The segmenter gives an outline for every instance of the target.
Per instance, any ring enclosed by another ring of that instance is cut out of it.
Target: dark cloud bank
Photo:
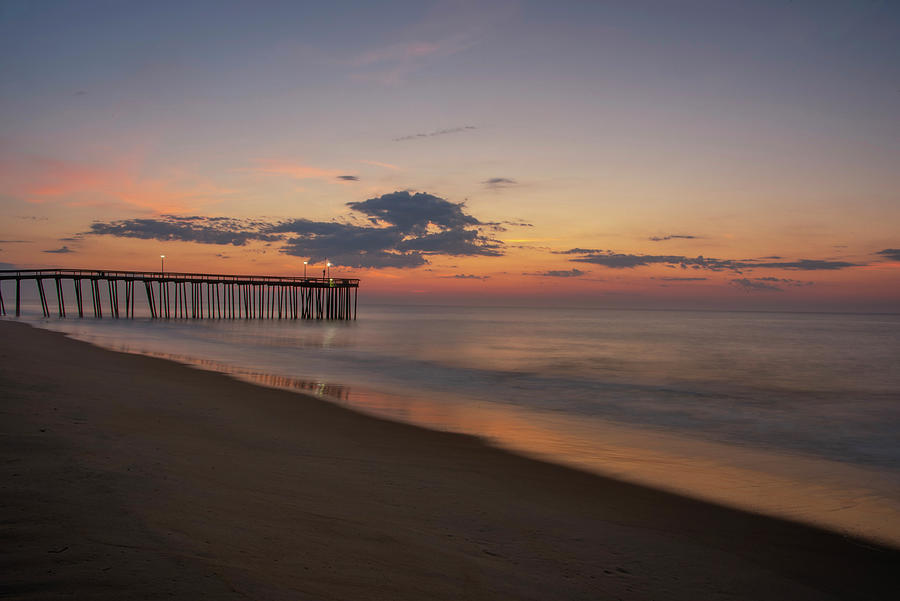
[[[280,245],[280,252],[294,256],[308,258],[313,264],[327,259],[336,265],[361,268],[374,267],[410,268],[427,264],[429,255],[484,256],[502,256],[503,244],[485,232],[504,230],[501,224],[481,221],[466,212],[464,203],[454,203],[430,194],[397,191],[360,202],[346,203],[356,218],[363,218],[363,224],[333,221],[314,221],[303,218],[274,222],[195,216],[183,217],[168,215],[153,219],[132,219],[109,222],[94,222],[87,234],[223,245],[242,246],[254,241],[262,241]]]
[[[661,264],[674,267],[720,271],[728,270],[738,272],[758,268],[769,268],[805,271],[836,270],[858,266],[859,264],[841,261],[801,259],[794,261],[767,261],[722,259],[699,256],[691,257],[676,255],[644,255],[617,253],[607,250],[575,248],[565,251],[557,251],[557,254],[572,255],[579,255],[569,261],[593,264],[616,269],[632,268],[657,264]]]

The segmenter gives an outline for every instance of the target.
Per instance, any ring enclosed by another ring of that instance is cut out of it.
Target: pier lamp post
[[[161,263],[161,273],[164,273],[164,260],[166,256],[164,255],[160,255]]]
[[[332,263],[328,262],[327,263],[328,275],[328,279],[330,279],[330,268],[332,265]]]
[[[308,277],[307,276],[307,269],[308,261],[305,261],[303,262],[304,266],[304,278]]]

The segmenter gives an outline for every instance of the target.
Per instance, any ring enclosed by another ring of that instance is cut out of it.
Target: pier
[[[1,284],[8,280],[15,280],[15,316],[21,315],[21,290],[23,281],[34,280],[44,317],[52,316],[45,282],[56,292],[56,306],[59,317],[67,317],[65,290],[71,290],[79,318],[91,311],[96,318],[103,317],[104,305],[101,290],[105,289],[109,317],[134,317],[137,284],[145,291],[147,304],[151,318],[204,319],[310,319],[355,320],[357,315],[359,279],[338,278],[292,277],[73,269],[41,269],[37,270],[0,270],[0,315],[7,315]]]

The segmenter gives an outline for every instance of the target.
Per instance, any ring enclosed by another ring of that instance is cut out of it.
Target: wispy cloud
[[[785,286],[798,287],[811,286],[814,282],[800,281],[787,278],[765,277],[759,277],[757,278],[742,278],[732,279],[731,283],[749,292],[761,291],[764,292],[783,292]]]
[[[705,277],[659,277],[658,280],[670,282],[678,282],[701,281],[705,281],[709,279]]]
[[[481,182],[485,187],[492,189],[500,189],[518,185],[517,181],[510,178],[500,177],[494,177],[488,179]]]
[[[485,31],[484,19],[473,13],[471,18],[460,14],[466,12],[457,10],[455,15],[433,13],[420,23],[408,30],[397,35],[402,39],[387,42],[383,45],[366,50],[352,57],[346,62],[353,70],[351,75],[354,79],[388,85],[401,83],[414,73],[426,68],[436,60],[448,57],[464,51],[476,45]],[[458,20],[461,15],[464,21]]]
[[[453,45],[442,41],[412,41],[395,43],[363,52],[351,59],[352,64],[362,67],[380,63],[401,62],[411,61],[420,58],[454,51]]]
[[[361,160],[362,163],[380,167],[394,171],[400,171],[401,167],[393,164],[382,162],[370,160]]]
[[[360,180],[361,179],[357,176],[353,175],[341,175],[337,176],[338,180],[350,182],[356,182]]]
[[[588,272],[573,268],[570,270],[549,270],[541,272],[529,273],[524,273],[521,275],[532,276],[562,278],[580,277],[586,275]]]
[[[29,157],[14,157],[0,161],[0,185],[6,193],[28,202],[39,204],[59,203],[69,206],[95,207],[100,206],[128,206],[156,212],[174,212],[191,210],[217,202],[232,191],[218,186],[207,180],[172,169],[163,176],[149,177],[144,175],[136,158],[127,156],[102,166],[63,160]],[[20,216],[24,219],[46,220],[46,217]]]
[[[469,131],[479,129],[475,126],[471,125],[466,125],[464,126],[460,126],[435,130],[428,132],[411,134],[393,138],[395,142],[405,141],[430,138]]]
[[[46,253],[57,254],[66,254],[75,252],[67,246],[63,245],[61,248],[44,250],[42,252]]]
[[[657,242],[662,241],[666,241],[676,239],[697,239],[701,237],[693,235],[686,235],[672,234],[674,235],[656,236],[652,236],[648,238],[648,240]]]
[[[254,162],[258,165],[244,170],[267,175],[284,176],[296,179],[312,179],[330,181],[342,178],[343,172],[336,169],[318,167],[293,161],[289,161],[272,159],[260,159]]]
[[[354,55],[347,63],[353,70],[352,76],[357,79],[389,85],[403,82],[413,74],[428,68],[437,62],[477,46],[484,40],[491,39],[494,30],[498,24],[507,22],[518,9],[518,2],[511,0],[502,0],[494,2],[480,2],[469,0],[455,0],[451,2],[431,3],[424,11],[423,17],[408,27],[392,30],[389,38],[381,44]]]
[[[446,279],[456,279],[479,280],[486,280],[490,278],[490,276],[484,275],[483,276],[467,274],[455,274],[457,275],[441,276],[441,278]]]
[[[900,261],[900,249],[890,248],[875,252],[875,254],[886,258],[891,261]]]

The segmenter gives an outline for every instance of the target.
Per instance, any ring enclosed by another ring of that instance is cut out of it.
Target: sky
[[[900,303],[900,4],[881,0],[844,1],[474,2],[79,1],[3,0],[0,17],[0,268],[160,269],[161,254],[167,271],[272,275],[320,275],[326,261],[333,263],[331,276],[361,278],[361,298],[388,302],[833,311],[893,311]]]

